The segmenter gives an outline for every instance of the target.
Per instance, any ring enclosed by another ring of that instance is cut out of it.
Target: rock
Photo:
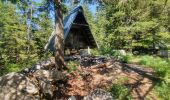
[[[159,56],[162,57],[168,58],[168,50],[160,50],[158,53]]]
[[[39,83],[40,90],[44,97],[50,99],[53,97],[54,88],[52,84],[53,83],[48,80],[48,79],[44,78],[46,79],[38,79]]]
[[[66,77],[65,76],[62,72],[55,69],[55,66],[54,59],[51,58],[51,59],[37,63],[37,64],[30,68],[26,68],[26,69],[17,73],[10,73],[4,76],[0,77],[0,100],[37,100],[44,99],[44,98],[48,100],[49,99],[51,100],[54,95],[53,95],[57,88],[54,86],[57,81],[62,80]]]
[[[34,82],[29,80],[30,79],[27,79],[26,86],[26,92],[30,94],[38,94],[39,90],[37,87],[38,87],[37,84],[36,86]]]
[[[64,75],[65,76],[61,71],[55,70],[37,70],[34,74],[35,77],[42,78],[46,78],[50,81],[55,81],[59,80],[64,79]]]
[[[110,93],[109,93],[104,90],[100,89],[96,89],[88,95],[83,98],[83,100],[114,100]]]
[[[33,74],[35,76],[33,77],[38,77],[41,78],[39,77],[44,78],[51,78],[50,75],[50,71],[46,70],[38,70]]]
[[[124,50],[113,50],[114,52],[118,52],[120,55],[125,56],[126,56],[126,51]]]
[[[31,100],[40,99],[40,96],[36,95],[39,94],[39,89],[38,89],[36,84],[30,79],[29,78],[24,76],[24,75],[19,73],[15,73],[13,72],[1,77],[0,80],[0,100],[19,100],[17,99],[22,100]]]
[[[126,54],[125,50],[119,50],[120,54],[124,56],[126,56]]]
[[[24,75],[36,72],[38,70],[44,69],[45,70],[50,70],[55,68],[55,59],[56,58],[52,57],[46,60],[42,61],[41,61],[37,63],[33,66],[29,68],[27,68],[21,71],[21,72],[19,73],[26,74]]]
[[[81,50],[80,53],[81,56],[88,56],[89,55],[88,50]]]
[[[67,99],[69,100],[76,100],[76,97],[74,96],[72,96]]]

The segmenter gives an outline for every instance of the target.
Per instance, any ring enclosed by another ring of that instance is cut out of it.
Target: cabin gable
[[[64,34],[65,46],[64,46],[66,51],[66,49],[75,49],[77,50],[82,49],[87,49],[88,47],[92,48],[96,48],[97,46],[97,45],[93,36],[90,29],[88,22],[86,20],[83,10],[82,6],[78,6],[70,12],[69,15],[64,18]],[[54,31],[50,38],[48,43],[45,48],[50,50],[54,52],[55,50],[55,42],[54,42],[56,37],[55,34],[55,32]]]

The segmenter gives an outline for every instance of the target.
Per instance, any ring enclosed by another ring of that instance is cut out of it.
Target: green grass
[[[135,56],[131,55],[130,58],[128,54],[127,56],[123,57],[126,59],[122,59],[125,61],[129,63],[137,63],[141,65],[145,65],[145,67],[149,67],[154,69],[155,70],[155,74],[153,74],[157,77],[161,78],[164,81],[156,82],[156,85],[154,89],[157,94],[162,100],[170,100],[170,62],[166,59],[161,58],[159,57],[155,57],[147,55],[139,56]]]
[[[127,95],[129,91],[129,90],[125,85],[121,84],[112,84],[110,91],[111,95],[112,93],[113,98],[117,99],[118,100],[122,100],[127,99],[125,100],[130,100],[131,96],[127,96]]]
[[[154,89],[156,94],[160,96],[158,97],[162,100],[170,100],[170,83],[162,82],[160,83],[158,83],[155,87]]]
[[[126,56],[122,56],[122,58],[120,60],[126,63],[130,63],[130,61],[134,58],[132,54],[127,54]]]
[[[5,65],[2,69],[1,67],[0,76],[2,76],[10,72],[15,72],[20,71],[21,67],[21,65],[17,64],[13,64],[7,63],[9,64],[5,64]]]
[[[139,64],[144,65],[148,67],[150,67],[154,69],[156,71],[155,75],[158,77],[164,78],[166,76],[167,72],[167,70],[170,68],[167,66],[170,66],[170,63],[164,59],[158,57],[154,57],[146,55],[147,56],[141,56],[139,59]]]
[[[0,76],[2,76],[8,73],[13,72],[18,72],[26,68],[31,67],[35,64],[37,64],[35,63],[39,60],[37,59],[29,59],[31,60],[26,60],[21,62],[15,63],[5,62],[5,64],[1,67],[0,68]]]
[[[73,61],[69,61],[67,64],[69,69],[68,72],[72,72],[76,71],[79,64],[77,63],[79,62]]]
[[[93,56],[97,56],[101,55],[101,54],[100,50],[96,49],[91,49],[91,55]]]
[[[131,95],[129,93],[129,88],[124,85],[124,82],[125,84],[128,79],[128,77],[123,77],[121,78],[120,78],[114,83],[110,86],[108,90],[112,95],[115,100],[131,100]]]

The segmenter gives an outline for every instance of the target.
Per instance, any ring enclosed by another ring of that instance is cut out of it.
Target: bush
[[[100,54],[104,55],[108,54],[112,54],[112,49],[106,45],[102,45],[99,50],[100,50]]]

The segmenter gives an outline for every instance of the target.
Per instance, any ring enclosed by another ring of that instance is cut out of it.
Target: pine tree
[[[25,41],[26,33],[25,35],[26,26],[22,21],[21,15],[20,17],[17,13],[16,14],[15,8],[12,4],[8,4],[4,5],[5,4],[0,3],[0,12],[4,12],[2,13],[0,13],[0,22],[1,28],[0,26],[1,41],[0,45],[2,56],[5,62],[11,62],[15,63],[20,61],[21,60],[25,58],[21,55],[23,54],[24,56],[25,52],[25,47],[26,39]]]

